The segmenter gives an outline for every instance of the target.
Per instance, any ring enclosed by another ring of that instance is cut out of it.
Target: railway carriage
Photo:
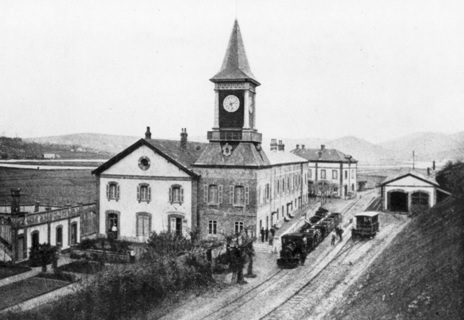
[[[379,230],[379,219],[378,221],[379,212],[371,211],[363,212],[355,214],[356,224],[355,228],[352,229],[352,237],[353,239],[366,237],[373,238]]]

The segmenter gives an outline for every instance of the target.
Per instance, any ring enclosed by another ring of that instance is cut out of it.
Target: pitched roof
[[[308,160],[296,155],[289,152],[274,150],[273,150],[266,153],[267,156],[271,165],[287,164],[294,163],[304,163],[308,162]]]
[[[298,156],[306,159],[312,162],[336,162],[353,163],[357,163],[358,161],[351,157],[350,161],[350,156],[336,149],[308,149],[295,149],[290,152]]]
[[[231,143],[233,149],[230,156],[224,156],[220,142],[210,142],[206,147],[201,155],[196,162],[194,166],[198,166],[243,167],[256,167],[269,166],[270,164],[268,159],[262,148],[258,150],[255,145],[251,143],[243,142],[237,144]]]
[[[180,141],[176,140],[141,139],[127,148],[91,172],[94,174],[99,174],[101,173],[143,145],[148,147],[172,163],[191,176],[198,176],[192,169],[192,166],[204,150],[207,143],[193,142],[187,142],[185,148],[181,146]]]
[[[212,82],[231,81],[250,81],[258,85],[260,85],[251,71],[246,54],[237,19],[235,21],[234,26],[230,37],[228,46],[220,71],[215,76],[210,79]]]
[[[401,172],[387,177],[380,185],[384,185],[391,182],[396,181],[403,178],[407,176],[411,176],[423,181],[427,183],[429,183],[435,186],[439,187],[439,185],[434,178],[430,177],[428,177],[416,171],[412,171],[406,172]]]

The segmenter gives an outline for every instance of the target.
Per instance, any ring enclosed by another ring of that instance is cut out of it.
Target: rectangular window
[[[149,185],[147,184],[140,184],[137,189],[137,197],[139,202],[150,202],[151,198],[151,189]]]
[[[266,184],[265,189],[265,195],[266,201],[267,203],[270,199],[270,185],[268,184]]]
[[[212,235],[216,235],[217,233],[217,221],[213,220],[209,220],[209,234]]]
[[[183,188],[179,185],[173,185],[169,190],[169,201],[171,204],[174,203],[178,203],[182,204],[183,202]]]
[[[337,170],[332,170],[332,179],[337,179],[338,178],[338,174]]]
[[[308,179],[312,179],[312,171],[310,168],[308,171]]]
[[[354,172],[356,171],[352,170],[351,173],[351,178],[355,179],[354,178],[354,175],[355,177]]]
[[[118,183],[114,182],[109,182],[106,187],[107,199],[110,200],[118,200],[119,198],[119,187]]]
[[[348,177],[348,172],[349,171],[345,170],[345,179],[349,178]]]
[[[236,234],[241,232],[244,228],[244,226],[243,222],[235,222],[234,231]]]
[[[208,202],[211,204],[217,204],[218,202],[218,186],[216,185],[210,185],[209,188]]]
[[[137,236],[148,237],[150,234],[151,229],[150,222],[150,218],[148,215],[144,214],[145,215],[138,215],[137,218]]]
[[[325,169],[321,169],[321,179],[326,179],[326,170]]]
[[[235,186],[234,199],[234,205],[244,205],[245,203],[245,191],[243,186]]]

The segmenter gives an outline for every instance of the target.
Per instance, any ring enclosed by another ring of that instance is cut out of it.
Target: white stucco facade
[[[158,154],[153,150],[144,144],[99,174],[99,236],[105,237],[115,231],[118,239],[133,241],[146,241],[152,232],[171,231],[181,231],[183,235],[188,235],[192,227],[192,197],[197,182],[188,174],[166,158]],[[117,196],[108,195],[110,184],[117,186]],[[145,169],[141,168],[140,163],[141,158],[149,159],[149,167]],[[145,186],[149,196],[141,197],[140,186]],[[176,193],[173,199],[173,189],[177,189]],[[113,224],[116,224],[116,229],[112,230]]]

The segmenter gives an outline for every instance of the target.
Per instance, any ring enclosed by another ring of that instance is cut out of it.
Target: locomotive
[[[280,257],[277,261],[278,266],[282,268],[295,268],[301,263],[303,265],[307,254],[314,250],[320,242],[341,223],[342,219],[341,213],[330,213],[327,209],[319,208],[315,215],[309,219],[309,222],[307,222],[294,233],[290,233],[282,236],[281,239],[282,248],[280,252]]]

